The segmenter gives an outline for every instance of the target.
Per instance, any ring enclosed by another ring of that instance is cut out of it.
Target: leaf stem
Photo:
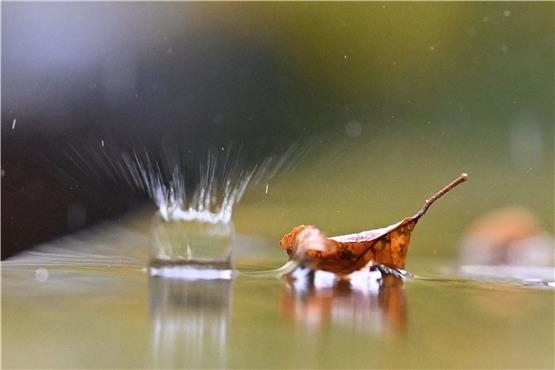
[[[413,218],[417,220],[426,213],[428,209],[435,201],[460,184],[464,182],[468,179],[468,176],[465,172],[456,179],[447,185],[434,195],[431,198],[427,199],[423,207]]]

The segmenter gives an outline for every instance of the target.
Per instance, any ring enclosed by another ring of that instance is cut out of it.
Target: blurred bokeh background
[[[469,173],[470,181],[438,203],[416,228],[411,251],[413,255],[454,258],[458,244],[473,221],[485,212],[499,207],[522,206],[534,214],[543,228],[553,233],[553,85],[553,3],[150,3],[70,3],[2,2],[2,259],[46,240],[128,212],[149,202],[144,195],[119,182],[105,181],[81,163],[98,161],[99,153],[108,152],[111,157],[139,147],[158,159],[164,148],[176,148],[178,154],[202,162],[208,149],[232,143],[243,147],[247,164],[259,162],[300,138],[314,147],[296,168],[268,183],[250,189],[236,210],[234,220],[238,232],[261,234],[276,241],[296,224],[315,224],[330,234],[343,234],[387,225],[416,212],[426,197],[463,172]]]

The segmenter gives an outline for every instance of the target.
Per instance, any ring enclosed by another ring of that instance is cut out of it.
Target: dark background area
[[[145,194],[90,168],[100,167],[100,151],[115,160],[134,150],[146,151],[153,161],[160,160],[165,150],[186,158],[193,164],[204,159],[208,150],[232,144],[241,147],[243,161],[255,162],[279,150],[307,129],[306,118],[312,104],[325,98],[292,70],[284,58],[245,35],[226,32],[195,17],[195,4],[109,3],[2,3],[2,259],[38,243],[136,208],[145,202]]]

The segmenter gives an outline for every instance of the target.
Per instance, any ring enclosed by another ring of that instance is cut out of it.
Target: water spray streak
[[[314,145],[308,144],[300,145],[300,141],[294,143],[281,152],[266,157],[258,163],[247,166],[241,155],[241,148],[235,149],[230,145],[207,152],[206,159],[195,165],[191,163],[192,159],[175,151],[165,149],[154,155],[147,149],[136,149],[129,152],[112,149],[107,145],[100,147],[69,145],[67,157],[79,173],[100,182],[123,183],[131,189],[148,194],[158,208],[161,216],[165,221],[198,221],[210,223],[230,222],[234,206],[240,201],[249,186],[255,186],[262,182],[267,187],[268,182],[279,174],[291,170]]]

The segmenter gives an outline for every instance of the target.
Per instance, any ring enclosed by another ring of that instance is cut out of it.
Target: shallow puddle
[[[2,365],[7,368],[220,368],[341,368],[455,368],[553,368],[553,288],[529,287],[518,281],[473,280],[449,274],[432,261],[416,261],[409,267],[416,276],[408,279],[374,276],[349,283],[339,283],[319,275],[295,279],[261,278],[239,274],[232,280],[207,280],[187,281],[149,276],[144,268],[148,253],[148,238],[135,231],[110,226],[94,231],[83,239],[69,238],[3,263],[2,276],[3,349]],[[236,249],[236,265],[244,270],[280,265],[284,261],[266,253],[252,254],[251,249],[271,250],[274,246],[260,238],[240,237]]]

